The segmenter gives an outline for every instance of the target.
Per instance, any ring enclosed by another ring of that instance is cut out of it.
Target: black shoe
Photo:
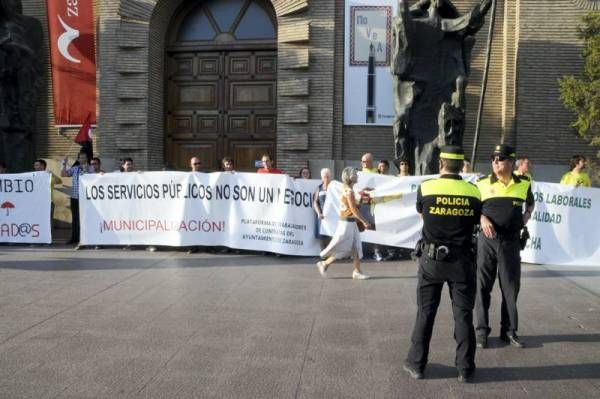
[[[463,383],[468,383],[472,382],[474,372],[459,372],[458,378],[458,382]]]
[[[487,338],[487,336],[476,336],[476,347],[479,348],[484,349],[488,347]]]
[[[500,340],[514,347],[519,348],[524,348],[524,344],[517,335],[516,333],[509,334],[505,333],[501,333],[499,339],[500,337]]]
[[[407,362],[404,362],[403,369],[403,370],[407,372],[411,378],[416,379],[423,379],[424,377],[423,372],[418,370],[412,366]]]

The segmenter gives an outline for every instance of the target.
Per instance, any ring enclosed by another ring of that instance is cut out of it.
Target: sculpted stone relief
[[[399,0],[398,14],[394,19],[393,25],[391,70],[394,80],[395,121],[393,127],[396,159],[407,159],[416,175],[434,174],[438,172],[439,149],[445,145],[462,145],[465,123],[465,91],[470,70],[471,54],[475,41],[474,36],[484,24],[484,18],[492,4],[492,0],[483,0],[464,15],[460,15],[450,0],[421,0],[409,7],[407,0]]]

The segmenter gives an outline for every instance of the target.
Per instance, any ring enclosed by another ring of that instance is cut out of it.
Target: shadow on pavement
[[[377,280],[398,279],[417,279],[416,275],[410,275],[406,276],[370,276],[369,279],[365,280],[366,281],[373,280]],[[341,276],[337,277],[329,277],[326,279],[333,280],[352,280],[352,276]]]
[[[278,255],[262,252],[243,251],[239,254],[201,252],[193,254],[187,254],[187,249],[160,248],[157,252],[147,252],[144,246],[135,246],[124,252],[121,247],[110,247],[97,250],[89,249],[74,251],[70,247],[52,248],[38,248],[33,252],[29,247],[14,248],[4,251],[0,248],[0,257],[9,256],[13,258],[8,260],[2,259],[0,269],[8,269],[38,271],[118,270],[184,268],[241,267],[286,267],[314,265],[318,258],[286,255]],[[415,276],[378,276],[371,279],[398,279],[415,278]],[[350,259],[338,263],[342,265],[351,265]],[[13,259],[21,256],[23,253],[23,260]]]
[[[596,379],[600,378],[600,363],[591,363],[587,364],[569,364],[550,366],[526,367],[500,367],[478,368],[474,380],[475,383],[497,382],[518,381],[540,381],[563,380],[586,379]]]
[[[564,380],[587,379],[596,379],[600,378],[600,363],[589,363],[587,364],[569,364],[550,366],[516,367],[478,367],[474,376],[473,383],[483,383],[517,381],[541,381]],[[445,365],[437,364],[428,364],[425,373],[425,379],[449,379],[456,378],[458,375],[456,368]]]
[[[596,343],[600,342],[600,334],[580,334],[576,335],[573,334],[569,335],[551,335],[531,336],[519,335],[525,346],[523,350],[539,348],[543,347],[546,344],[562,342],[581,343]],[[502,341],[496,336],[490,336],[488,339],[488,349],[493,349],[507,347],[510,345],[503,341]],[[478,349],[478,351],[484,351],[487,349]]]
[[[233,256],[221,255],[191,256],[187,259],[164,257],[153,257],[152,253],[140,252],[138,257],[133,256],[120,258],[103,257],[100,250],[96,258],[83,257],[79,258],[54,258],[46,260],[5,260],[1,262],[0,268],[36,271],[99,270],[119,270],[169,268],[201,268],[224,267],[286,267],[300,265],[306,265],[306,259],[290,257],[283,259],[279,258],[262,256],[242,255]]]
[[[528,270],[522,272],[522,278],[545,278],[568,277],[600,277],[600,270],[561,270],[559,271],[543,269],[537,270]]]
[[[525,349],[532,348],[539,348],[544,346],[544,344],[562,342],[590,343],[596,343],[600,342],[600,334],[578,334],[576,335],[553,335],[531,336],[520,336],[526,345]]]

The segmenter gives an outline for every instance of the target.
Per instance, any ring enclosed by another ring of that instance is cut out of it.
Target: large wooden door
[[[276,51],[201,51],[196,52],[174,52],[168,56],[168,105],[166,147],[168,163],[177,169],[185,170],[189,168],[189,159],[195,155],[201,159],[202,169],[207,171],[220,170],[220,159],[230,155],[235,161],[236,171],[255,171],[255,163],[265,151],[274,155],[276,143]]]

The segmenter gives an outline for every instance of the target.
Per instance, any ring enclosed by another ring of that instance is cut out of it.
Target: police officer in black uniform
[[[446,146],[441,149],[439,165],[441,174],[439,178],[425,181],[418,187],[416,208],[423,218],[422,240],[417,246],[416,253],[419,258],[417,297],[418,311],[412,337],[412,344],[403,368],[412,378],[421,379],[428,359],[429,346],[436,314],[440,301],[444,283],[448,283],[455,323],[455,339],[457,344],[455,363],[459,373],[458,380],[467,383],[475,370],[475,333],[473,325],[473,311],[476,289],[476,270],[472,239],[475,225],[479,222],[481,208],[480,193],[475,185],[463,180],[459,174],[463,164],[464,154],[460,146]]]
[[[534,208],[534,198],[532,194],[530,180],[518,176],[513,173],[515,154],[514,148],[501,144],[496,146],[492,156],[492,167],[493,173],[477,182],[482,198],[481,232],[478,237],[477,252],[477,277],[476,322],[477,347],[486,348],[488,344],[488,336],[491,331],[489,320],[490,295],[497,274],[502,295],[500,339],[513,346],[520,348],[524,346],[517,334],[518,324],[517,299],[520,287],[521,263],[520,252],[521,248],[520,233],[529,219]]]

